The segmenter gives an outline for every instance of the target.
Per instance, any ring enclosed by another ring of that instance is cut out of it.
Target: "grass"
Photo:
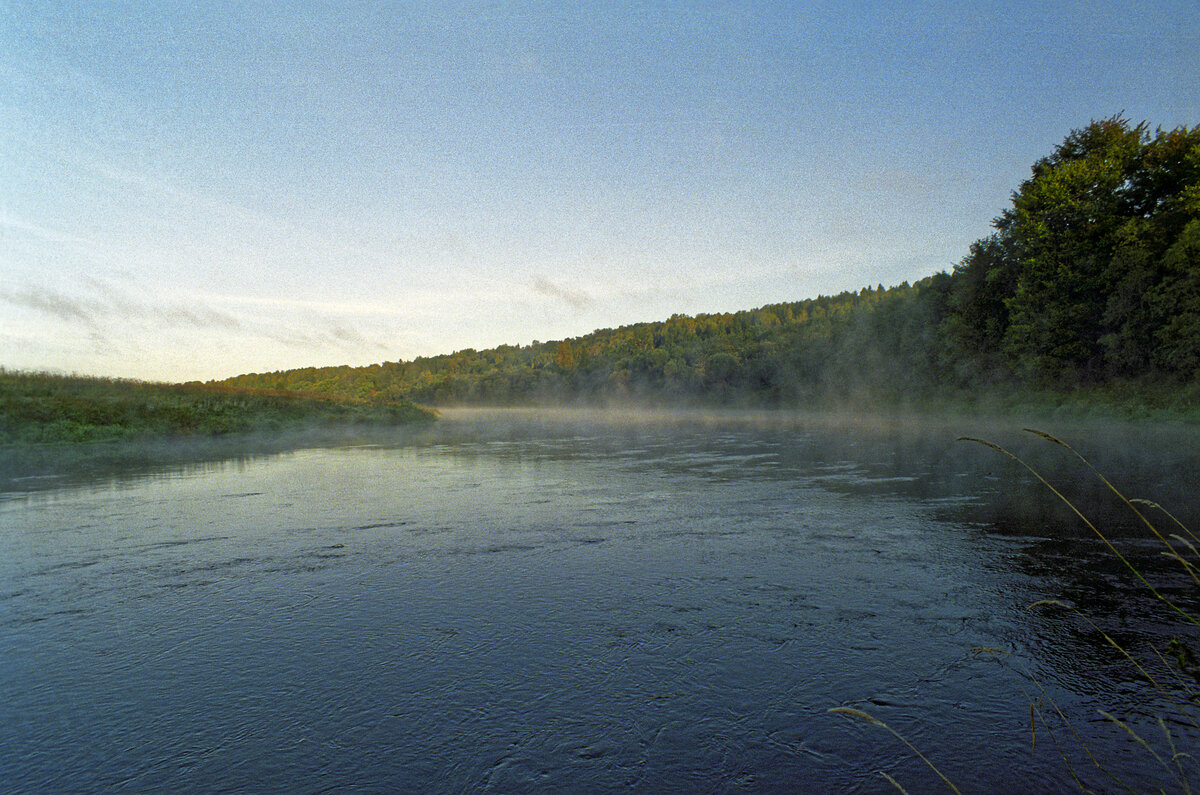
[[[406,401],[371,401],[267,390],[242,390],[196,384],[178,385],[111,379],[0,371],[0,446],[54,445],[184,436],[207,436],[339,426],[388,426],[432,421],[434,413]]]
[[[884,722],[863,711],[848,707],[835,707],[827,710],[831,713],[843,714],[866,721],[872,725],[880,727],[889,732],[907,747],[938,775],[941,780],[954,792],[961,795],[961,792],[949,778],[908,740],[902,735]],[[902,792],[906,792],[899,782],[884,771],[878,771],[882,776]]]
[[[1042,474],[1011,451],[987,440],[961,436],[959,440],[982,445],[1015,460],[1064,502],[1178,625],[1181,633],[1161,648],[1150,645],[1148,654],[1141,658],[1073,606],[1054,598],[1038,600],[1027,607],[1032,611],[1054,610],[1082,624],[1102,638],[1154,693],[1165,711],[1156,716],[1157,737],[1150,737],[1110,710],[1097,710],[1097,714],[1129,739],[1137,752],[1156,768],[1169,785],[1155,787],[1156,791],[1175,791],[1191,794],[1200,776],[1196,758],[1189,747],[1181,747],[1182,732],[1194,729],[1193,741],[1200,733],[1200,663],[1193,651],[1199,621],[1192,611],[1154,586],[1104,532]],[[994,648],[978,648],[971,651],[1009,666],[1030,688],[1025,691],[1029,702],[1031,754],[1036,750],[1039,726],[1049,740],[1079,791],[1092,792],[1088,775],[1071,764],[1071,751],[1076,749],[1106,784],[1131,792],[1139,792],[1094,754],[1087,739],[1032,672],[1010,652]],[[1079,460],[1136,516],[1162,547],[1161,554],[1177,565],[1200,595],[1200,539],[1170,512],[1150,500],[1126,497],[1089,460],[1061,439],[1038,430],[1024,429],[1043,440],[1067,450]],[[878,718],[852,707],[834,707],[828,711],[849,716],[888,731],[928,765],[954,793],[959,791],[955,784],[907,739]],[[1167,520],[1170,531],[1165,533],[1151,517],[1160,515]],[[903,785],[884,771],[878,773],[903,793]],[[1135,712],[1144,711],[1145,704],[1124,704]]]

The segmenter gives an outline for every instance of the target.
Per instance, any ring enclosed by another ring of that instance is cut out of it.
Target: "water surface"
[[[1072,779],[1047,734],[1030,750],[1030,699],[1054,698],[1115,775],[1139,788],[1172,783],[1168,772],[1095,711],[1113,710],[1139,731],[1152,729],[1166,702],[1085,621],[1027,606],[1040,598],[1062,598],[1137,650],[1181,631],[1074,516],[1011,460],[954,437],[979,430],[953,423],[916,431],[903,422],[862,426],[769,415],[700,417],[461,412],[424,431],[257,455],[225,449],[36,467],[9,475],[0,505],[0,780],[18,792],[115,790],[394,791],[875,791],[888,788],[881,769],[915,792],[940,785],[922,762],[884,730],[827,711],[840,704],[866,710],[903,733],[965,790],[1061,791]],[[1169,594],[1194,595],[1114,501],[1065,452],[1011,428],[990,428],[997,438],[1045,467]],[[1175,428],[1162,440],[1147,432],[1121,440],[1090,430],[1080,447],[1121,472],[1132,493],[1172,500],[1181,515],[1198,466],[1189,436]],[[1066,756],[1091,785],[1108,790],[1118,785],[1069,747]],[[1175,741],[1193,749],[1200,731],[1173,724]],[[973,653],[984,646],[1012,656]]]

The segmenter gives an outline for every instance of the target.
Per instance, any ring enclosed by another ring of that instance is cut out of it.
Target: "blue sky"
[[[1200,122],[1200,2],[1183,2],[461,4],[0,2],[0,366],[163,380],[205,379],[292,367],[373,362],[550,339],[681,313],[728,311],[922,277],[953,266],[1004,207],[1034,161],[1087,121],[1116,114],[1168,128]]]

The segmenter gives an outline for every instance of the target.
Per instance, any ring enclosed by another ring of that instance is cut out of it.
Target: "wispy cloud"
[[[81,323],[93,328],[101,319],[115,319],[150,321],[163,325],[201,329],[236,329],[242,327],[242,321],[233,315],[203,306],[186,306],[174,303],[156,304],[132,298],[123,292],[99,281],[88,279],[87,283],[91,296],[86,298],[71,296],[50,288],[31,286],[21,290],[0,292],[0,300],[21,308],[31,309],[64,321]]]
[[[178,306],[155,309],[156,316],[173,325],[184,325],[204,329],[210,328],[236,330],[243,327],[243,323],[240,319],[228,314],[205,307],[191,309]]]
[[[395,303],[356,301],[336,301],[233,295],[209,293],[188,293],[197,299],[232,305],[243,305],[287,309],[299,309],[330,314],[344,314],[365,315],[394,314],[399,310]]]
[[[375,351],[387,351],[391,347],[369,337],[352,327],[336,326],[326,330],[324,334],[325,342],[339,345],[343,350],[358,351],[370,350]]]
[[[16,306],[36,310],[65,321],[79,321],[89,325],[93,323],[98,311],[94,304],[69,297],[52,290],[36,287],[32,287],[19,291],[0,293],[0,299]]]
[[[89,243],[86,239],[16,217],[0,210],[0,234],[9,231],[13,231],[32,235],[54,243],[62,243],[74,245],[83,245]]]
[[[536,275],[532,284],[533,289],[538,293],[564,301],[576,308],[584,308],[591,304],[592,299],[586,293],[570,290],[555,284],[542,275]]]
[[[169,201],[188,208],[203,207],[221,216],[258,227],[281,224],[281,219],[239,203],[198,190],[180,187],[173,181],[147,171],[139,171],[116,165],[112,162],[94,159],[82,159],[79,164],[104,179],[134,188],[146,196],[159,201]]]
[[[110,317],[128,320],[147,320],[169,325],[203,329],[212,328],[238,328],[241,322],[236,318],[201,305],[194,304],[186,306],[176,303],[151,302],[131,296],[129,291],[97,278],[84,277],[83,285],[97,297],[93,305]]]
[[[329,351],[334,349],[345,352],[388,351],[393,347],[366,336],[354,329],[341,326],[314,328],[313,327],[266,327],[257,331],[261,337],[289,348],[316,351]]]

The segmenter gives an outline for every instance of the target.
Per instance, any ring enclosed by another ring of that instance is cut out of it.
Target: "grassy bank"
[[[0,372],[0,447],[127,440],[161,437],[205,436],[343,426],[389,426],[427,422],[435,418],[432,412],[406,401],[372,401],[263,390],[240,390],[195,384],[177,385],[120,380],[30,373]]]

